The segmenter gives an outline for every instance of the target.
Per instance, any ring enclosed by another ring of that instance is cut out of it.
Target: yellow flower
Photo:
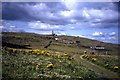
[[[69,54],[65,53],[64,56],[67,56]]]
[[[62,57],[58,54],[57,57],[60,58]]]
[[[36,66],[36,70],[38,70],[40,65],[41,64],[37,64]]]
[[[69,66],[71,63],[69,60],[68,62]]]
[[[29,50],[25,50],[26,53],[29,53]]]
[[[92,58],[92,61],[96,61],[97,59],[96,58]]]
[[[53,68],[53,64],[51,63],[47,65],[47,68]]]
[[[60,60],[59,62],[61,63],[63,61]]]
[[[15,49],[13,49],[13,52],[18,51]]]
[[[33,51],[34,50],[29,50],[29,53],[32,53]]]
[[[37,53],[38,55],[42,53]]]
[[[115,69],[119,69],[119,67],[117,66],[112,67]]]
[[[71,56],[69,56],[68,59],[71,60],[74,58]]]
[[[51,56],[50,53],[46,53],[47,56]]]
[[[43,55],[45,51],[43,50],[41,52]]]
[[[110,64],[105,64],[105,67],[108,67],[109,65]]]
[[[83,58],[89,58],[90,56],[91,55],[85,54],[84,53]]]
[[[53,56],[55,55],[51,53],[51,56]]]

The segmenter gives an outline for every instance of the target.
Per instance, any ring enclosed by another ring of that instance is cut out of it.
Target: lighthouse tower
[[[55,36],[55,34],[53,30],[52,31],[52,36]]]

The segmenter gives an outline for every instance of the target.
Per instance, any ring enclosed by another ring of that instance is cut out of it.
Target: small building
[[[63,40],[60,38],[55,38],[56,42],[57,41]]]
[[[75,42],[71,41],[66,42],[69,44],[73,44]]]
[[[75,41],[63,39],[62,42],[66,44],[73,44],[74,42]]]
[[[79,42],[81,41],[76,41],[77,44],[81,43]]]
[[[101,46],[97,46],[96,45],[95,50],[105,50],[105,47]]]

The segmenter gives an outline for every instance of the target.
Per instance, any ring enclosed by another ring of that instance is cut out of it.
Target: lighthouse
[[[52,36],[55,36],[55,34],[53,30],[52,31]]]

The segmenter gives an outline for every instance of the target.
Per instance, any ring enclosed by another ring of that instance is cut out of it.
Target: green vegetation
[[[91,70],[84,66],[79,62],[76,62],[72,57],[72,55],[68,54],[52,54],[49,50],[49,52],[44,50],[37,52],[34,50],[20,50],[10,49],[6,48],[8,49],[3,50],[3,77],[6,78],[57,78],[64,79],[75,78],[86,79],[93,78],[91,79],[96,79],[98,78],[96,74]]]
[[[83,58],[93,63],[103,67],[107,69],[118,73],[120,77],[120,67],[119,69],[120,64],[118,64],[118,59],[119,61],[118,56],[102,55],[95,55],[85,54],[84,53]]]
[[[69,36],[58,36],[61,40],[62,41],[55,41],[53,36],[51,35],[42,35],[31,33],[25,33],[7,32],[3,32],[2,35],[2,74],[3,78],[57,78],[61,79],[78,78],[82,80],[86,80],[90,79],[94,80],[98,80],[102,78],[118,78],[119,71],[120,65],[118,65],[118,56],[117,58],[118,52],[118,45],[107,43],[100,42],[95,40],[92,40],[84,38]],[[106,50],[94,50],[95,46],[104,46]],[[80,41],[80,43],[65,43],[63,40],[77,42],[75,41]],[[84,52],[84,51],[88,52],[85,55],[90,55],[89,57],[87,56],[83,58],[80,56],[84,56]],[[90,53],[94,52],[94,54]]]

